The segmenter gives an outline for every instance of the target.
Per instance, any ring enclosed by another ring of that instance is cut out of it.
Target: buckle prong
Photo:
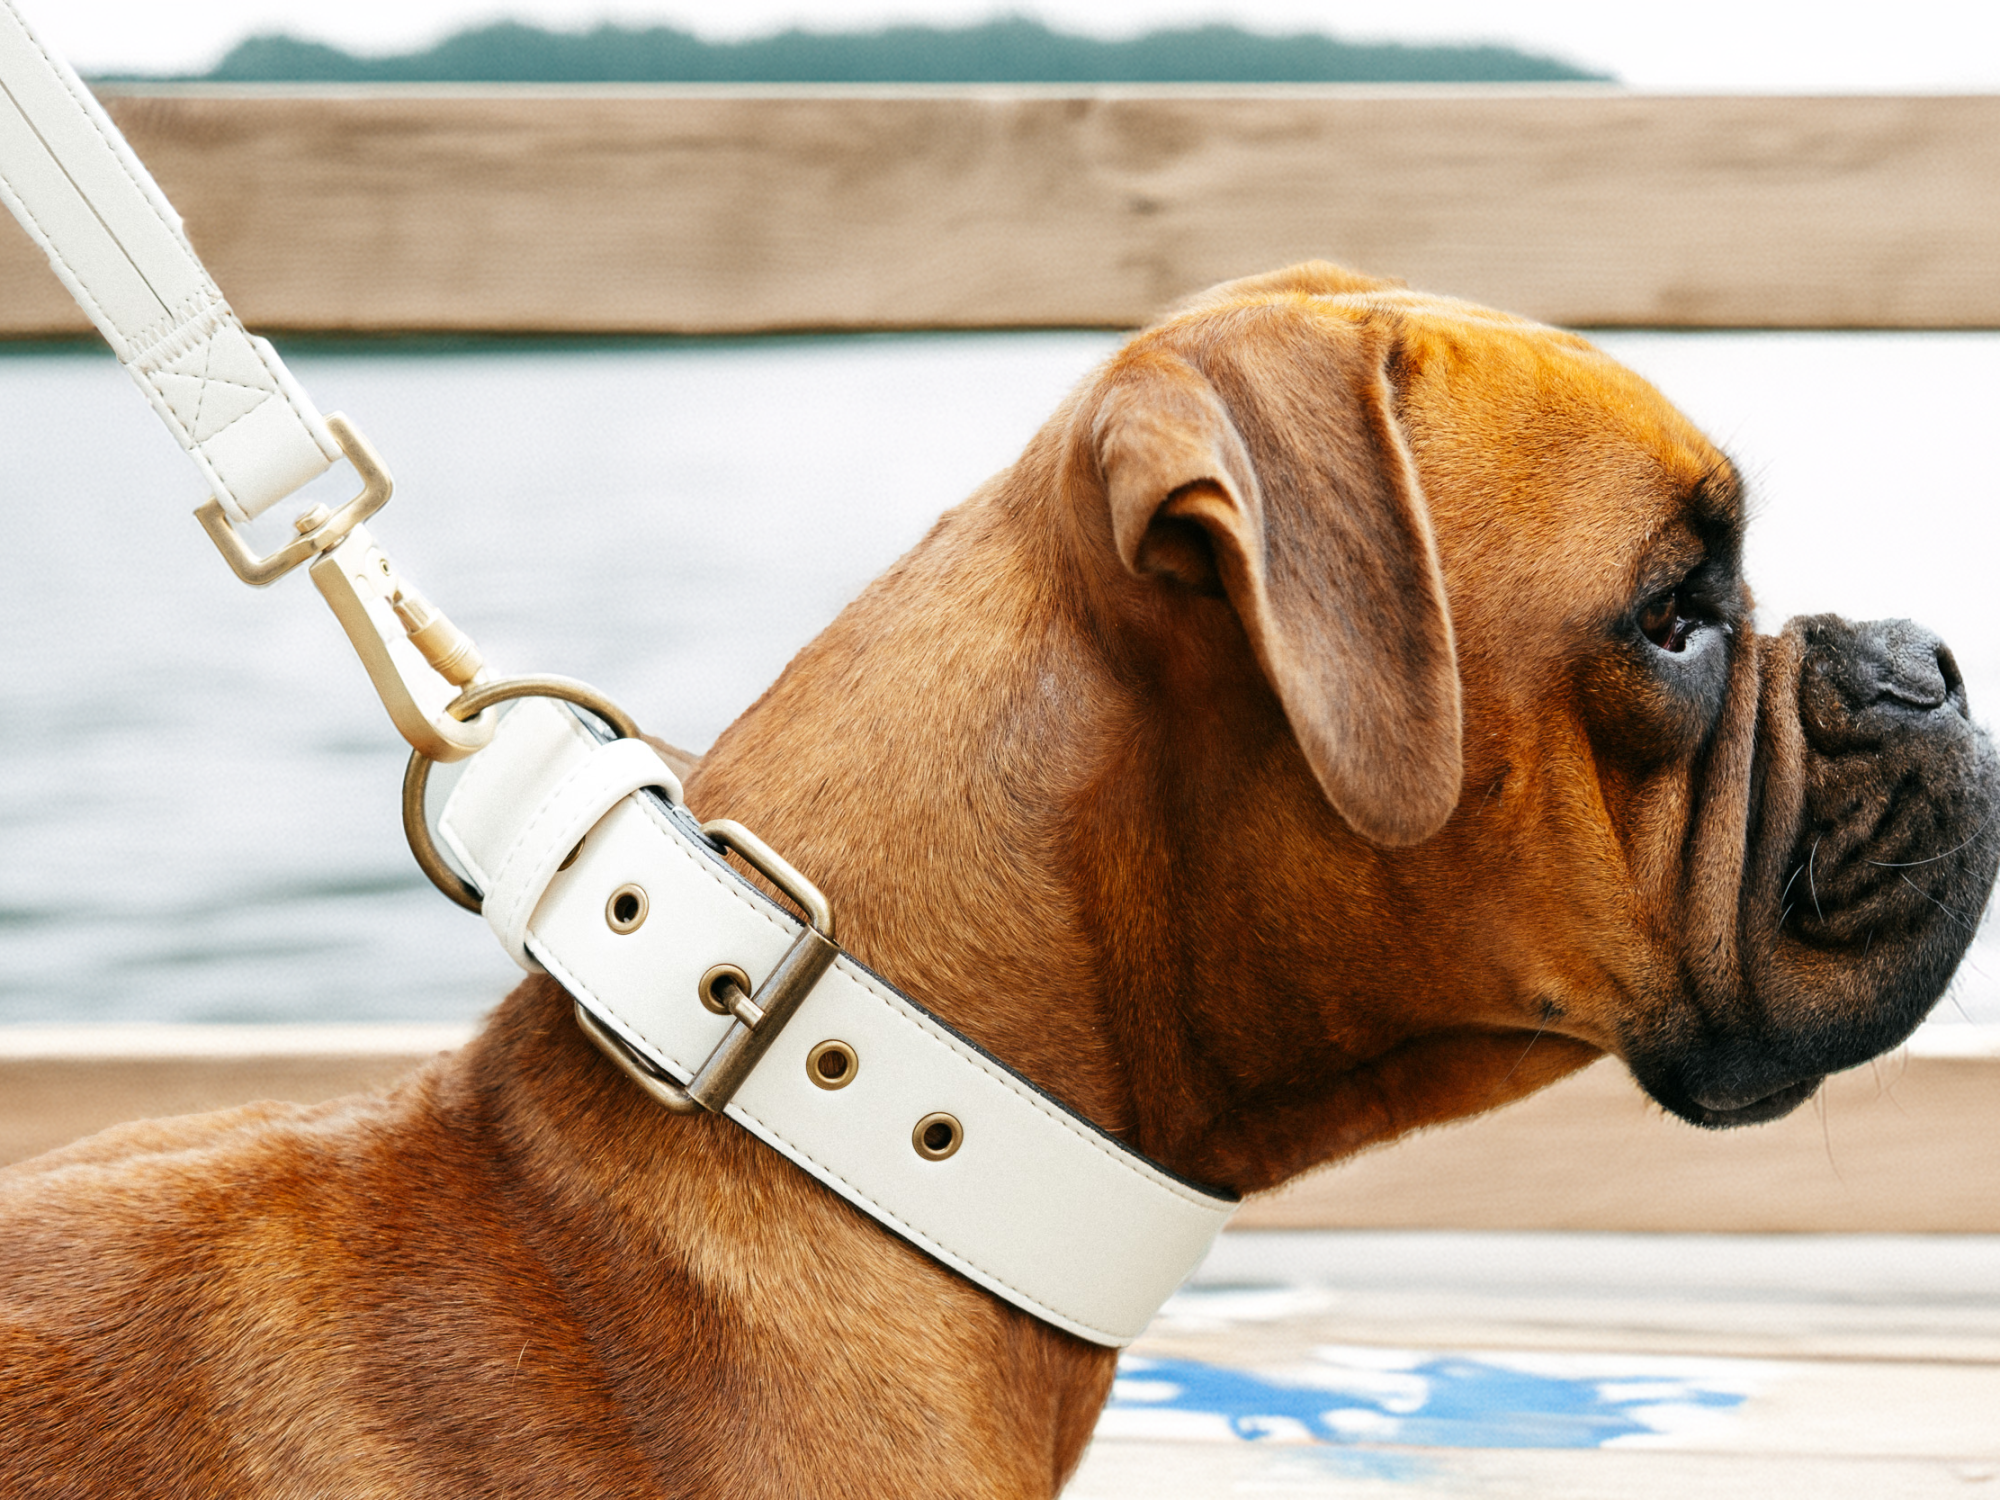
[[[596,1046],[652,1097],[673,1113],[721,1113],[839,954],[830,904],[816,886],[741,824],[725,819],[704,823],[703,834],[743,857],[807,915],[808,923],[768,975],[748,997],[732,984],[723,989],[732,1018],[730,1027],[686,1087],[676,1083],[639,1056],[578,1002],[575,1008],[580,1027]]]

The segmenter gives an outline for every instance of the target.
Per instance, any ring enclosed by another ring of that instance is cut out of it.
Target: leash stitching
[[[24,29],[24,34],[77,107],[89,127],[109,154],[129,184],[153,212],[170,235],[188,255],[197,280],[226,307],[226,301],[203,266],[195,252],[183,226],[177,226],[171,213],[162,214],[160,203],[155,201],[156,187],[149,193],[145,174],[135,169],[135,164],[119,149],[120,139],[114,130],[107,130],[107,123],[93,109],[94,100],[84,91],[73,73],[60,65],[37,35]],[[293,393],[279,376],[264,351],[246,333],[245,337],[253,356],[272,381],[274,392],[282,397],[286,405],[314,443],[324,453],[324,446],[313,433],[313,423],[308,420]],[[152,290],[152,282],[139,267],[138,263],[115,234],[110,234],[111,239],[147,286]],[[236,487],[228,482],[211,454],[202,453],[203,457],[234,500]],[[63,259],[50,238],[49,249],[51,254],[62,261],[71,276],[80,283],[81,279],[75,268]],[[89,308],[102,315],[102,321],[116,325],[101,306],[86,294],[84,298]],[[79,195],[94,214],[98,211],[80,185],[76,185]],[[160,300],[169,321],[174,317],[174,311],[162,296]],[[200,443],[190,431],[188,446],[190,450],[199,451]],[[31,130],[37,129],[22,109],[22,118]],[[51,149],[50,154],[60,168],[62,159]],[[37,221],[37,227],[46,238],[47,230]],[[162,404],[166,404],[164,391],[159,391]],[[227,431],[233,422],[218,431]],[[151,330],[142,330],[142,336]],[[137,347],[137,339],[131,343]]]
[[[64,255],[47,228],[12,183],[0,176],[0,184],[6,187],[8,204],[34,227],[37,239],[51,259],[68,275],[63,278],[73,294],[98,321],[116,327],[116,323],[91,293],[77,270]],[[22,112],[23,123],[33,132],[34,127]],[[19,108],[10,91],[7,97]]]

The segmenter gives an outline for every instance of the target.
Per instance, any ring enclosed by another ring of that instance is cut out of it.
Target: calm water
[[[431,893],[404,853],[395,809],[403,754],[330,617],[302,576],[257,593],[232,579],[187,513],[201,497],[189,467],[106,351],[0,353],[0,1022],[467,1020],[494,1002],[517,975],[479,922]],[[1068,387],[1116,343],[1105,335],[1058,333],[556,348],[288,350],[290,362],[324,408],[349,412],[396,470],[398,497],[374,527],[401,565],[508,670],[554,670],[595,681],[663,737],[702,748],[863,583],[915,540],[935,514],[1011,459]],[[1737,457],[1761,497],[1749,559],[1767,623],[1807,608],[1923,618],[1952,641],[1982,717],[2000,703],[2000,636],[1990,617],[2000,513],[1986,436],[2000,392],[2000,335],[1674,335],[1629,333],[1600,340],[1661,385]],[[1982,942],[1943,1014],[2000,1021],[2000,957]]]

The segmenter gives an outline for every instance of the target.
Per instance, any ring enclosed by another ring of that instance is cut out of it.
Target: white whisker
[[[1917,867],[1949,858],[1969,847],[1996,827],[1996,817],[1989,817],[1986,823],[1976,830],[1957,846],[1925,859],[1909,862],[1865,861],[1874,867],[1903,869]]]
[[[1976,926],[1955,912],[1917,885],[1906,875],[1902,875],[1898,878],[1953,920],[1971,932],[1976,932]]]

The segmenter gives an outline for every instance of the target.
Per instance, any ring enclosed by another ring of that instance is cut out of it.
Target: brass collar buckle
[[[709,1010],[732,1017],[728,1029],[687,1085],[681,1085],[637,1053],[577,1001],[574,1010],[579,1026],[600,1050],[663,1107],[674,1113],[721,1112],[837,957],[832,906],[818,887],[751,831],[733,820],[715,819],[700,826],[704,837],[743,858],[803,912],[807,924],[763,981],[750,990],[747,973],[735,963],[714,964],[704,976],[699,999]],[[588,685],[558,677],[531,677],[488,682],[468,688],[448,710],[471,721],[501,703],[521,697],[546,697],[574,704],[603,720],[616,738],[635,738],[639,731],[629,715]],[[442,856],[430,832],[425,799],[433,757],[420,747],[411,756],[404,779],[402,809],[405,832],[418,865],[444,895],[472,912],[483,910],[483,896]],[[642,888],[627,885],[614,892],[605,917],[614,932],[627,935],[643,925],[648,898]]]
[[[677,1083],[635,1053],[578,1001],[574,1010],[581,1029],[623,1072],[672,1113],[721,1112],[839,954],[830,905],[819,889],[754,834],[733,820],[717,819],[701,826],[705,836],[738,854],[805,912],[808,924],[753,993],[746,994],[730,972],[735,966],[717,965],[704,978],[703,1002],[731,1014],[731,1026],[686,1086]]]

